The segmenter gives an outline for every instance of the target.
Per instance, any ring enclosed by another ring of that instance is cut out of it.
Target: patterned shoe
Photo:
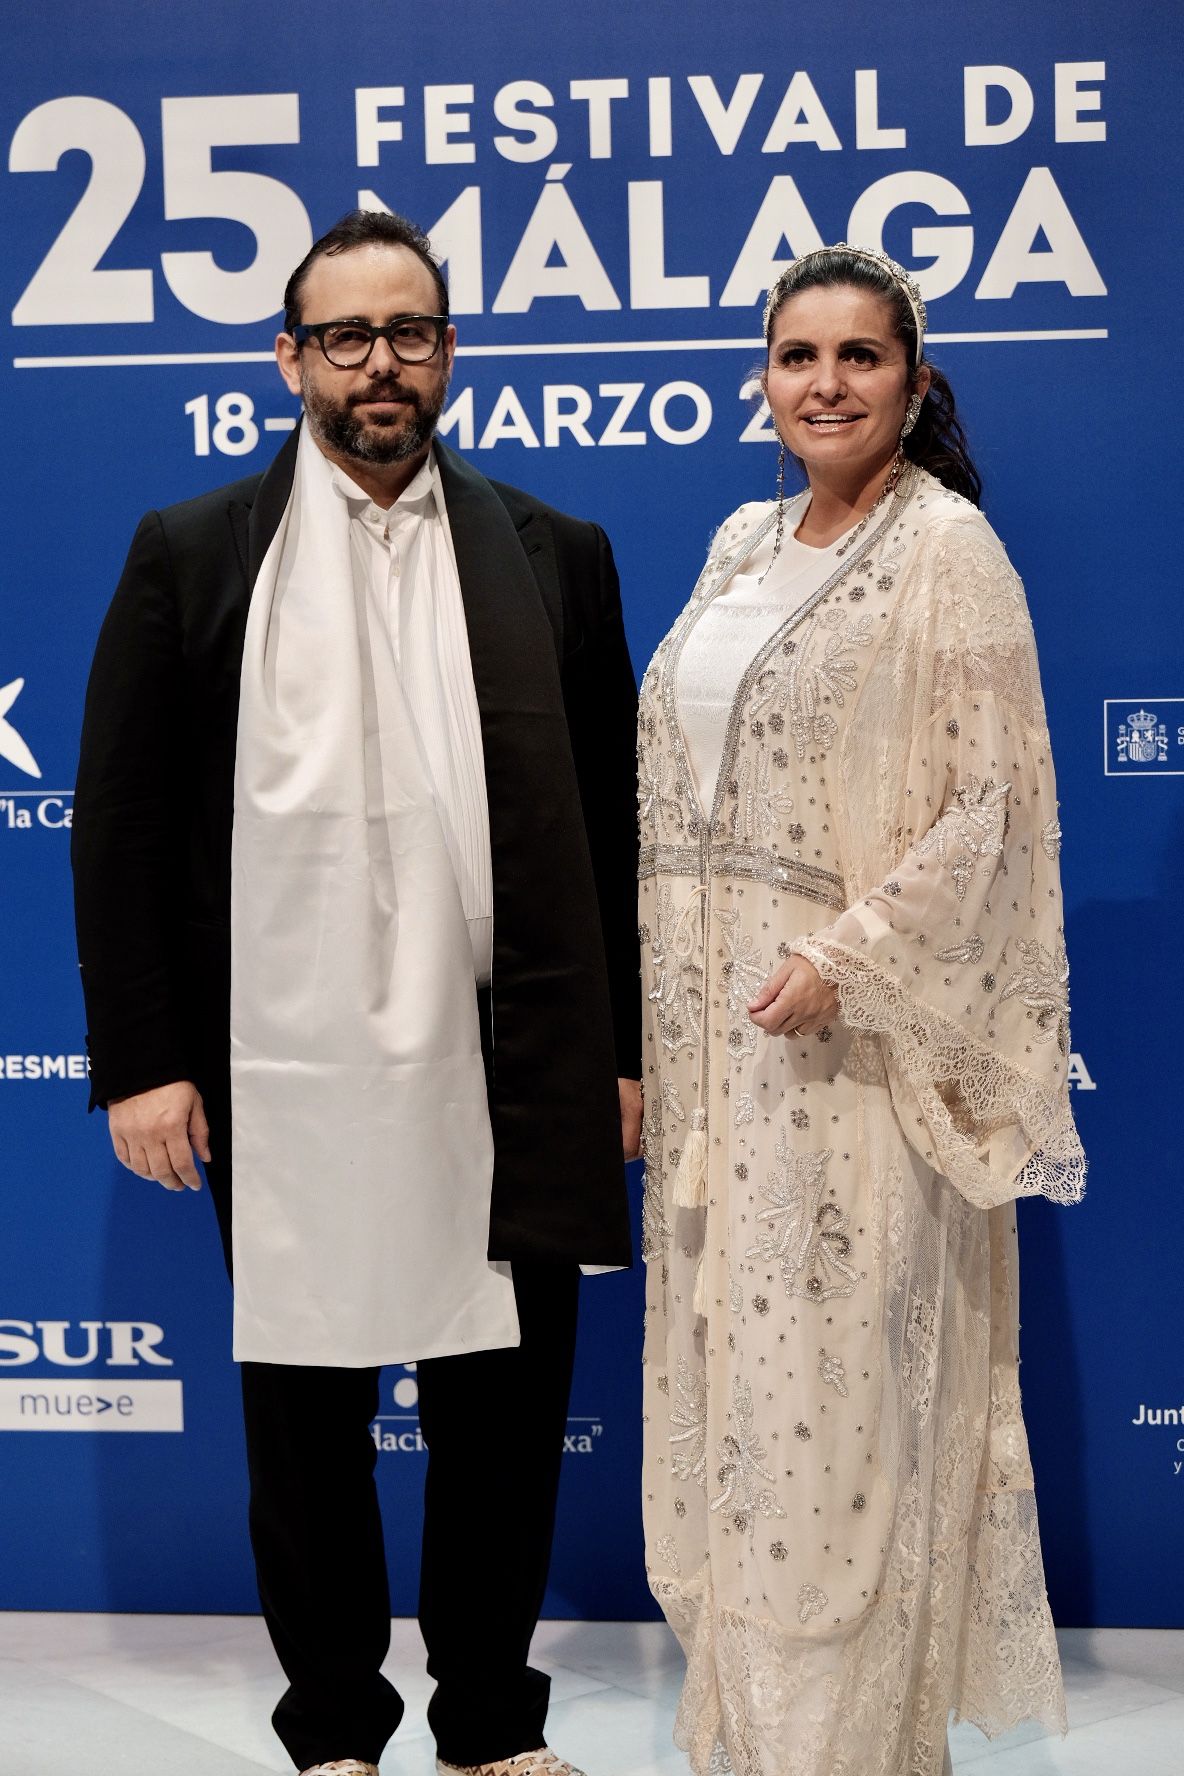
[[[320,1763],[301,1772],[299,1776],[381,1776],[377,1765],[357,1759],[345,1759],[327,1763]]]
[[[544,1746],[537,1750],[518,1754],[512,1757],[474,1766],[455,1766],[437,1758],[437,1776],[586,1776],[583,1772]]]

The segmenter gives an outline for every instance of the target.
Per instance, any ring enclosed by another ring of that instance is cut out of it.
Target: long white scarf
[[[246,630],[240,697],[233,831],[231,1051],[234,1186],[235,1358],[291,1364],[365,1366],[514,1345],[519,1331],[509,1268],[486,1259],[493,1153],[467,925],[431,786],[395,666],[386,624],[353,574],[346,504],[335,496],[314,440],[302,433],[291,498],[255,583]]]

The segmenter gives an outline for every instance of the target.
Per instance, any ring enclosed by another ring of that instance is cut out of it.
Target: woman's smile
[[[830,429],[837,430],[863,419],[866,415],[859,413],[835,412],[816,412],[802,415],[803,422],[818,431]]]

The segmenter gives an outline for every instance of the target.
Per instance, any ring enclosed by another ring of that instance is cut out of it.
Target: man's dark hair
[[[283,297],[285,331],[290,331],[301,319],[301,296],[310,268],[321,256],[333,256],[369,245],[390,245],[408,247],[429,270],[436,285],[438,314],[449,316],[449,304],[447,287],[438,263],[432,254],[427,235],[410,220],[397,214],[356,209],[343,216],[330,230],[317,240],[289,278]]]

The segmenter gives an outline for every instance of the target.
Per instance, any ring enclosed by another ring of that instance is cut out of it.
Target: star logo
[[[40,778],[42,773],[29,747],[18,731],[6,718],[9,711],[24,687],[24,678],[18,678],[0,688],[0,758],[6,760],[33,778]]]

